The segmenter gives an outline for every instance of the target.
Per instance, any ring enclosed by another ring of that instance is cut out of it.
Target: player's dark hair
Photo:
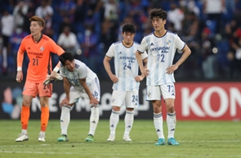
[[[59,59],[63,66],[64,64],[65,66],[65,63],[68,59],[70,62],[74,60],[74,58],[72,54],[68,52],[64,52],[63,54],[59,56]]]
[[[136,31],[136,29],[134,25],[130,23],[127,23],[123,25],[122,28],[122,33],[126,32],[127,33],[135,33]]]
[[[45,21],[41,18],[37,16],[32,16],[32,17],[28,19],[32,22],[33,21],[37,21],[39,25],[40,27],[41,25],[44,29],[45,25]]]
[[[155,8],[153,9],[152,9],[149,15],[151,19],[156,18],[154,17],[158,17],[162,19],[162,20],[166,20],[167,16],[167,15],[166,11],[163,10],[159,8]]]

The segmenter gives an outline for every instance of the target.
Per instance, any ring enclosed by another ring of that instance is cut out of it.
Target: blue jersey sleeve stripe
[[[180,50],[182,51],[186,45],[184,42],[184,45],[182,49]]]

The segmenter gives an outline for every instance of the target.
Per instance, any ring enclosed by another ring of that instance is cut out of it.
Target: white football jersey
[[[125,47],[121,41],[115,43],[113,43],[106,54],[106,56],[115,58],[114,60],[115,74],[118,78],[118,82],[113,84],[113,90],[120,91],[132,91],[137,90],[139,89],[139,85],[140,83],[135,81],[135,77],[138,76],[138,71],[139,69],[135,54],[139,46],[139,44],[134,42],[132,46],[130,47]],[[148,58],[147,57],[147,53],[145,52],[143,53],[142,54],[142,59]]]
[[[80,83],[80,81],[78,80],[86,78],[86,84],[90,87],[94,80],[97,76],[93,71],[82,62],[78,60],[75,59],[75,70],[73,72],[69,71],[61,64],[60,65],[60,74],[64,77],[66,77],[71,84],[76,90],[83,91],[84,89]]]
[[[159,85],[176,82],[175,81],[173,73],[172,74],[168,74],[166,73],[166,69],[172,65],[173,63],[174,56],[176,52],[176,49],[181,50],[185,47],[185,43],[180,39],[178,35],[171,32],[167,31],[165,35],[161,37],[158,37],[153,34],[155,33],[152,33],[148,35],[143,38],[139,48],[138,47],[138,51],[142,53],[146,51],[148,53],[148,57],[147,68],[150,71],[148,77],[147,75],[147,80],[146,84],[149,85]]]

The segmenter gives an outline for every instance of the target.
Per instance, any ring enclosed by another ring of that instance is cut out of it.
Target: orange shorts
[[[26,81],[24,86],[22,94],[25,95],[29,95],[34,97],[38,96],[36,95],[39,94],[39,97],[51,97],[52,93],[52,84],[45,85],[42,83],[37,83],[29,81]]]

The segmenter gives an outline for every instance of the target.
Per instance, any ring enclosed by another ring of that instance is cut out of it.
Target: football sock
[[[174,138],[175,129],[176,125],[176,116],[175,112],[173,113],[167,113],[167,120],[168,134],[168,138]]]
[[[127,111],[126,109],[125,119],[124,117],[125,125],[125,130],[124,135],[129,135],[130,132],[132,128],[134,120],[134,111]]]
[[[70,122],[70,111],[71,107],[69,106],[62,106],[61,111],[60,123],[61,129],[61,135],[67,135],[68,126]]]
[[[112,112],[110,116],[110,133],[111,135],[115,135],[115,131],[118,123],[119,121],[119,111],[116,111],[112,110]]]
[[[21,114],[21,119],[22,133],[27,134],[27,129],[30,113],[30,108],[31,107],[22,105]]]
[[[47,106],[45,107],[41,107],[41,131],[44,132],[45,132],[48,124],[49,116],[49,107]]]
[[[154,113],[153,115],[154,119],[154,124],[156,131],[156,132],[158,136],[158,138],[163,138],[164,140],[163,127],[163,120],[162,113],[157,113],[159,114]]]
[[[96,107],[92,106],[91,107],[90,122],[90,129],[88,134],[94,136],[96,128],[98,124],[99,118],[99,108],[97,105]]]

